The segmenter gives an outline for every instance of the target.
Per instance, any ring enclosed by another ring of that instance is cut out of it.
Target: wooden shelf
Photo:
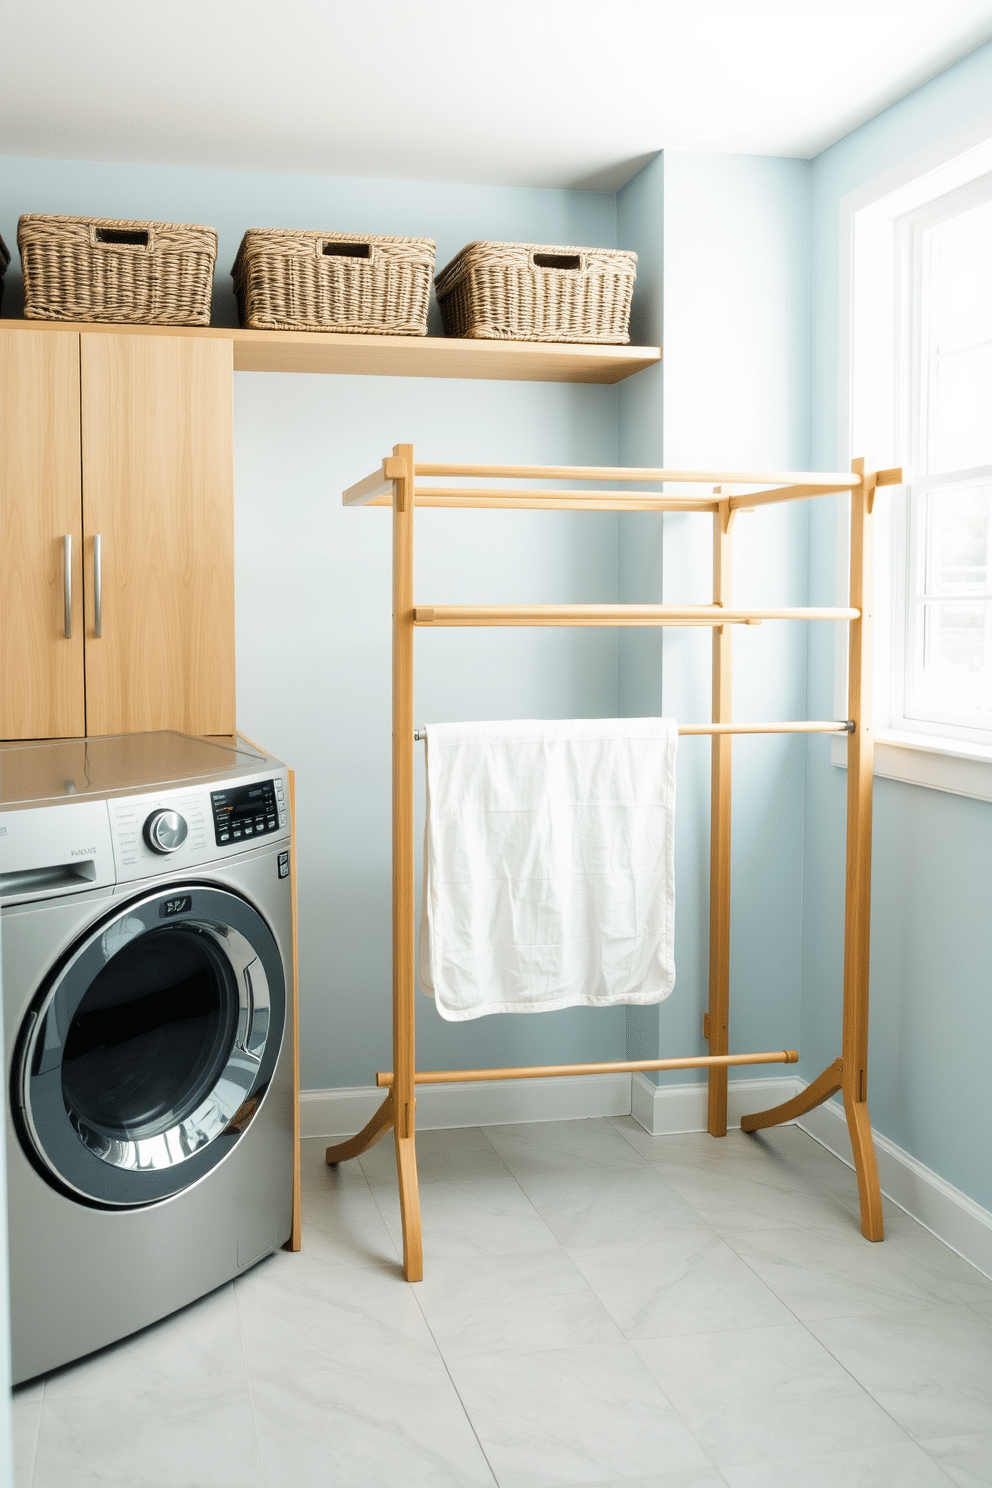
[[[143,335],[194,336],[234,341],[234,370],[254,372],[299,372],[362,375],[615,384],[661,360],[661,348],[446,339],[441,337],[347,335],[313,332],[256,331],[233,328],[163,327],[2,319],[0,330],[41,330]]]

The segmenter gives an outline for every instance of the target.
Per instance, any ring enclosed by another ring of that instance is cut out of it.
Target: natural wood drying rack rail
[[[791,1120],[842,1090],[859,1186],[862,1232],[870,1241],[884,1238],[881,1199],[867,1105],[868,1000],[873,754],[870,687],[872,511],[876,486],[901,484],[901,469],[864,473],[864,461],[854,460],[851,473],[718,472],[589,467],[495,466],[415,462],[412,445],[398,445],[378,470],[343,494],[345,506],[390,505],[393,513],[392,773],[393,789],[393,1070],[376,1076],[389,1093],[373,1118],[356,1137],[327,1148],[328,1164],[356,1156],[394,1129],[407,1280],[424,1275],[415,1141],[415,1085],[704,1067],[708,1069],[708,1132],[726,1135],[728,1066],[797,1062],[795,1050],[729,1054],[731,745],[733,734],[845,733],[848,737],[845,929],[841,1055],[800,1095],[776,1108],[741,1119],[746,1132]],[[413,639],[417,628],[456,626],[669,626],[712,627],[712,722],[679,726],[679,734],[712,735],[709,1008],[703,1024],[710,1051],[706,1056],[506,1069],[417,1072],[415,1067],[414,744]],[[413,592],[413,520],[416,507],[702,512],[713,516],[713,599],[701,605],[414,605]],[[850,604],[846,607],[734,608],[731,603],[732,531],[737,512],[773,503],[851,493]],[[842,720],[742,723],[732,720],[732,626],[767,621],[846,621],[849,626],[848,717]],[[570,488],[422,484],[425,480],[571,482]],[[630,489],[635,482],[655,487],[710,486],[708,493]],[[605,483],[615,489],[576,488],[576,482]]]

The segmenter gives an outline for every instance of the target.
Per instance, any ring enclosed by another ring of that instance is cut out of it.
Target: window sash
[[[912,731],[933,732],[934,723],[953,731],[952,737],[992,743],[992,480],[992,465],[918,480],[909,486],[906,517],[906,577],[904,600],[904,641],[901,657],[893,656],[894,667],[900,667],[902,687],[892,687],[901,715],[894,726]],[[960,496],[971,497],[977,515],[984,516],[984,535],[978,525],[982,560],[970,583],[963,574],[955,586],[934,573],[937,539],[933,528],[942,503]],[[957,617],[958,657],[954,657],[954,618]]]
[[[893,549],[890,702],[888,725],[897,730],[992,745],[992,464],[935,473],[938,453],[938,375],[949,358],[989,344],[980,334],[944,354],[936,344],[936,281],[941,227],[968,217],[982,222],[992,210],[992,174],[908,214],[895,223],[896,317],[894,353],[896,364],[896,439],[902,462],[922,474],[910,483],[892,527]],[[940,585],[934,572],[935,546],[940,528],[933,525],[943,503],[951,503],[956,495],[970,495],[973,504],[971,549],[983,546],[981,583]],[[984,544],[980,539],[984,507]]]

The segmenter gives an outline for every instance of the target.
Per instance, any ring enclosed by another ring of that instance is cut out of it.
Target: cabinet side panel
[[[88,733],[98,734],[168,728],[195,734],[223,734],[235,731],[233,464],[233,349],[231,341],[193,338],[82,334],[82,444],[86,572],[93,573],[95,536],[101,539],[102,635],[95,636],[92,586],[87,586],[86,657]]]
[[[0,736],[7,738],[77,737],[85,732],[83,658],[79,412],[79,335],[47,331],[0,333]],[[66,638],[65,537],[70,537],[71,638]]]

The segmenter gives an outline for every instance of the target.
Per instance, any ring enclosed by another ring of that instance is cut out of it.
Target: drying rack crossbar
[[[415,1084],[445,1084],[621,1073],[627,1073],[705,1068],[726,1068],[746,1065],[793,1064],[798,1061],[798,1052],[794,1050],[777,1050],[771,1052],[679,1057],[628,1061],[616,1061],[545,1066],[518,1066],[503,1068],[469,1070],[417,1071],[414,1076]],[[394,1080],[393,1071],[376,1073],[376,1084],[381,1087],[392,1087]]]

